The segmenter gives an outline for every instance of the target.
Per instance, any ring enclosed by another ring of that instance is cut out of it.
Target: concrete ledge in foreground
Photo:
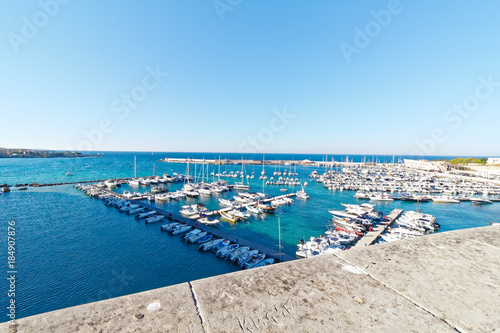
[[[242,271],[112,299],[55,311],[21,319],[12,327],[7,323],[0,324],[0,332],[305,332],[330,332],[339,330],[354,332],[493,332],[500,327],[500,226],[495,226],[442,233],[403,241],[351,250],[332,255],[294,261],[246,271]]]

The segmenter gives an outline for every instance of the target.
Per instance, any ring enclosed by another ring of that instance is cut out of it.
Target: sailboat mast
[[[136,160],[136,156],[134,156],[134,178],[138,177],[137,176],[137,169]]]
[[[280,257],[280,262],[282,261],[281,259],[282,253],[281,236],[280,220],[280,216],[278,214],[278,220],[279,236],[279,243],[278,247],[279,245]]]
[[[202,172],[201,181],[204,182],[204,169],[205,171],[204,166],[204,161],[203,159],[202,166]]]

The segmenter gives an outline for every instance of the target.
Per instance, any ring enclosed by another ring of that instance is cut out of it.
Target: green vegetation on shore
[[[476,158],[471,157],[467,158],[457,158],[449,160],[444,159],[439,161],[443,161],[448,162],[452,164],[461,165],[476,164],[485,165],[487,160],[486,158]]]

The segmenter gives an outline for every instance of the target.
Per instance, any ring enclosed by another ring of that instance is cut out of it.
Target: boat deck
[[[373,244],[378,237],[402,214],[403,210],[399,209],[394,209],[388,216],[375,227],[370,231],[369,231],[360,239],[358,241],[352,248],[359,248],[367,246]]]

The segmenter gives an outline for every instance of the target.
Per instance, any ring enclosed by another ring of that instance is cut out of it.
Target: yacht
[[[297,191],[296,196],[299,198],[306,199],[310,199],[310,196],[303,190],[299,191]]]
[[[490,204],[494,203],[492,201],[485,198],[476,197],[472,197],[470,198],[471,204],[479,204],[477,205],[486,204]]]
[[[370,200],[373,201],[388,201],[386,202],[395,201],[387,194],[384,193],[380,194],[375,194],[371,196],[370,195]]]
[[[354,198],[361,199],[370,199],[370,198],[369,194],[368,194],[364,192],[360,192],[358,191],[355,195],[354,193]]]
[[[434,201],[432,202],[441,203],[460,203],[460,201],[450,196],[444,195],[442,196],[437,196],[432,199]]]

